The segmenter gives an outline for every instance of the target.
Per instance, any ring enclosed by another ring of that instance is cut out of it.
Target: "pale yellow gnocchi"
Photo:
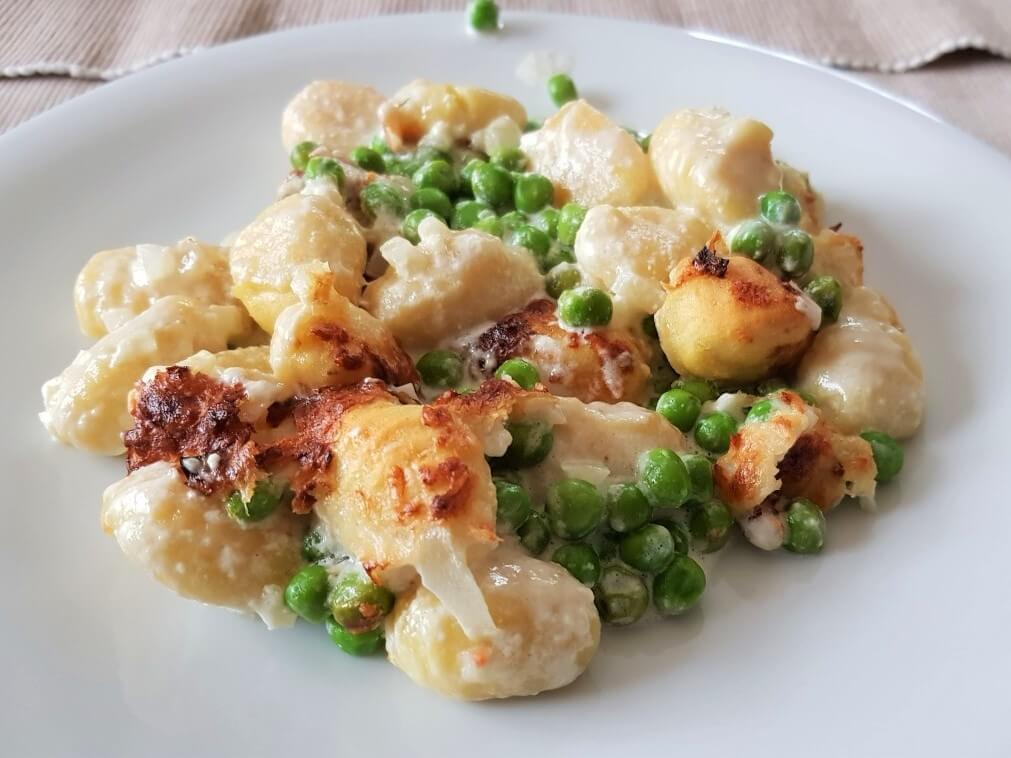
[[[332,273],[335,290],[346,297],[356,300],[364,283],[363,275],[366,262],[366,243],[358,226],[344,207],[339,197],[331,194],[295,194],[284,198],[261,212],[254,221],[237,235],[230,250],[230,268],[234,284],[233,293],[245,306],[255,321],[268,333],[272,333],[276,319],[284,308],[299,302],[290,286],[296,270],[300,265],[322,261]]]
[[[89,336],[99,338],[145,310],[158,298],[170,295],[185,296],[197,303],[214,304],[233,304],[227,249],[188,237],[170,246],[145,244],[102,251],[93,256],[78,275],[74,290],[74,305],[82,332]]]
[[[134,385],[151,366],[171,364],[203,349],[214,351],[224,350],[231,339],[248,331],[250,319],[240,307],[229,305],[204,305],[176,295],[158,299],[148,309],[108,334],[88,349],[80,351],[72,363],[58,376],[46,382],[42,389],[45,409],[41,415],[43,423],[54,438],[79,449],[106,455],[115,455],[124,451],[121,434],[132,425],[127,400]]]
[[[555,114],[545,120],[541,128],[523,136],[521,144],[533,170],[549,178],[555,185],[554,201],[559,205],[570,200],[588,206],[603,204],[622,206],[651,205],[661,198],[650,161],[633,136],[583,100],[578,100],[566,104]]]
[[[481,635],[468,634],[434,593],[423,587],[400,598],[386,626],[388,656],[391,662],[420,684],[453,697],[470,700],[530,695],[568,685],[586,668],[599,643],[600,623],[591,592],[558,565],[532,558],[517,549],[504,546],[492,552],[474,568],[477,583],[495,623],[496,631]]]
[[[334,80],[317,80],[304,87],[288,104],[283,113],[281,128],[282,142],[286,150],[290,151],[301,142],[310,141],[343,155],[347,154],[356,146],[367,143],[379,130],[378,110],[386,98],[372,87]]]
[[[519,126],[526,123],[526,111],[520,103],[507,95],[476,87],[438,83],[422,79],[416,79],[403,87],[380,107],[380,119],[390,145],[395,148],[416,143],[426,136],[445,147],[449,147],[455,141],[465,140],[497,119],[506,117]]]
[[[363,299],[365,308],[383,323],[406,349],[431,347],[448,337],[457,336],[491,319],[496,319],[521,306],[542,290],[543,280],[531,255],[524,250],[506,245],[496,237],[473,230],[451,231],[439,219],[427,218],[418,227],[420,241],[416,246],[402,238],[394,238],[382,246],[381,253],[390,266],[384,273],[365,288]]]
[[[166,462],[157,462],[139,469],[107,488],[103,496],[101,519],[103,529],[114,537],[126,556],[147,570],[155,579],[186,598],[260,615],[269,626],[292,624],[294,616],[285,606],[282,598],[284,586],[303,561],[300,551],[307,520],[283,508],[263,522],[243,525],[230,518],[224,507],[225,496],[205,496],[187,486],[176,467]]]
[[[881,295],[866,287],[856,287],[847,292],[837,322],[821,330],[798,367],[796,387],[812,394],[828,421],[842,432],[859,433],[868,429],[881,431],[901,439],[913,435],[921,424],[925,402],[922,367],[916,352],[891,307]]]

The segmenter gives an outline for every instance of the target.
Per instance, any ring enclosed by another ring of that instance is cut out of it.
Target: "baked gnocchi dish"
[[[775,158],[770,126],[714,108],[673,110],[650,135],[627,129],[578,95],[570,78],[557,74],[548,85],[559,109],[540,124],[512,96],[461,84],[414,80],[388,97],[372,88],[342,81],[316,81],[294,96],[283,115],[280,133],[292,167],[273,198],[226,243],[195,240],[121,247],[96,253],[80,272],[73,299],[81,331],[96,341],[43,387],[42,422],[54,439],[89,452],[125,457],[125,474],[101,495],[101,524],[130,561],[182,596],[259,616],[270,628],[317,623],[336,647],[352,655],[383,654],[419,685],[462,699],[506,698],[564,687],[585,671],[600,644],[602,624],[671,623],[700,603],[707,583],[707,557],[732,541],[810,557],[829,545],[826,516],[847,498],[873,507],[875,492],[903,469],[903,440],[918,432],[924,408],[923,372],[911,340],[885,296],[863,282],[863,243],[825,222],[821,199],[804,174]]]

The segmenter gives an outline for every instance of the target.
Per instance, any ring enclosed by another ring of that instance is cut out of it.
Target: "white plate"
[[[461,14],[389,18],[286,32],[228,45],[140,73],[49,112],[0,139],[0,221],[4,268],[0,351],[6,366],[0,405],[3,508],[0,751],[7,755],[540,755],[606,755],[637,746],[686,755],[1008,755],[1011,664],[1006,642],[1011,626],[1011,510],[1004,481],[1009,421],[1007,321],[1011,166],[1003,157],[962,134],[838,77],[758,52],[696,39],[673,30],[614,21],[506,13],[507,29],[495,39],[466,35]],[[370,82],[388,93],[414,76],[475,83],[513,93],[537,116],[551,110],[543,89],[525,87],[512,73],[523,53],[533,49],[567,52],[582,93],[629,124],[648,129],[672,107],[716,103],[771,123],[779,156],[809,170],[830,202],[827,217],[866,240],[868,280],[891,297],[921,350],[930,394],[928,422],[908,451],[902,482],[887,488],[876,516],[847,505],[831,517],[827,552],[811,559],[734,545],[713,568],[702,608],[683,619],[606,633],[600,655],[576,686],[540,698],[476,705],[455,703],[415,686],[383,660],[355,660],[333,649],[319,628],[270,633],[254,621],[177,598],[135,569],[97,526],[102,487],[122,475],[123,463],[89,457],[50,443],[36,419],[41,381],[58,372],[80,346],[70,296],[74,275],[92,251],[140,241],[167,242],[190,233],[213,240],[242,225],[269,201],[286,165],[279,141],[279,116],[289,96],[314,77]]]

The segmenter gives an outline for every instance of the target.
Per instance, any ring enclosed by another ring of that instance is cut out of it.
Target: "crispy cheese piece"
[[[782,391],[772,396],[774,407],[767,420],[745,423],[732,437],[729,449],[716,462],[714,469],[714,481],[720,498],[738,520],[747,517],[752,510],[780,489],[779,465],[801,437],[818,423],[817,413],[794,392]]]
[[[520,127],[526,123],[526,111],[520,103],[507,95],[476,87],[438,83],[422,79],[416,79],[406,85],[382,105],[379,110],[380,119],[390,145],[395,149],[417,142],[430,134],[447,148],[455,141],[464,140],[501,117],[507,117]]]
[[[332,441],[333,466],[330,493],[316,504],[316,513],[341,544],[359,559],[372,578],[395,589],[405,588],[417,574],[429,591],[436,595],[469,634],[490,634],[495,628],[469,566],[498,543],[495,528],[496,497],[482,442],[467,425],[444,409],[400,404],[380,396],[369,402],[345,410]]]
[[[325,194],[296,194],[287,196],[264,210],[235,238],[230,254],[230,269],[234,281],[233,294],[244,304],[255,321],[268,333],[272,333],[276,319],[284,308],[299,302],[290,285],[295,273],[304,264],[323,262],[331,271],[336,292],[356,300],[364,283],[363,274],[366,262],[366,244],[358,226],[343,206],[338,193]]]
[[[523,357],[539,368],[541,382],[554,394],[576,397],[585,402],[600,401],[607,402],[630,401],[643,403],[648,393],[650,373],[647,348],[627,330],[608,327],[583,332],[569,331],[558,324],[555,301],[538,298],[521,310],[506,316],[478,337],[472,347],[482,369],[488,373],[509,357]]]
[[[302,563],[300,548],[307,521],[282,507],[264,521],[243,525],[231,519],[224,508],[225,493],[207,497],[186,485],[176,466],[164,460],[138,469],[105,490],[101,518],[103,530],[114,537],[127,558],[144,567],[156,580],[184,597],[245,612],[258,613],[270,626],[291,624],[293,617],[283,603],[283,588]]]
[[[395,385],[418,382],[418,378],[411,359],[400,347],[383,323],[336,291],[332,275],[322,264],[308,265],[293,277],[292,288],[300,302],[283,310],[276,321],[270,348],[270,364],[274,374],[280,381],[304,387],[341,386],[355,383],[367,377],[374,377]]]
[[[577,233],[574,248],[576,260],[583,271],[613,293],[617,303],[627,304],[640,318],[643,314],[656,312],[662,304],[672,270],[681,259],[693,257],[712,235],[712,229],[690,209],[669,209],[654,207],[619,207],[600,205],[589,209]]]
[[[177,295],[158,299],[151,307],[108,334],[87,350],[80,351],[72,363],[58,376],[44,384],[42,390],[45,408],[40,417],[50,434],[58,440],[83,450],[108,455],[123,453],[122,433],[131,426],[127,399],[134,385],[150,366],[174,363],[202,349],[217,351],[225,349],[231,339],[248,331],[249,319],[241,307],[228,305],[202,305]]]
[[[385,97],[372,87],[333,80],[316,80],[305,87],[287,104],[282,117],[281,132],[284,149],[290,152],[299,142],[312,141],[345,156],[356,146],[367,143],[379,130],[378,110]]]
[[[663,304],[655,318],[662,348],[674,369],[682,374],[720,380],[745,381],[759,379],[793,363],[809,344],[819,321],[812,321],[807,306],[810,300],[792,284],[785,283],[755,261],[738,255],[729,259],[716,254],[724,248],[718,234],[695,258],[682,260],[675,269]]]
[[[827,421],[843,433],[857,434],[868,429],[882,431],[898,438],[907,438],[916,432],[922,420],[925,402],[923,371],[915,349],[901,326],[893,309],[879,293],[865,287],[856,287],[844,293],[842,312],[837,321],[821,330],[798,367],[796,387],[812,394]]]
[[[779,464],[779,473],[782,485],[779,493],[788,498],[804,497],[813,501],[824,511],[836,506],[844,496],[856,497],[866,501],[873,501],[876,487],[875,476],[877,471],[870,444],[859,436],[840,434],[823,422],[819,423],[800,437]]]
[[[100,338],[150,307],[155,300],[168,295],[182,295],[197,303],[222,305],[238,303],[231,297],[231,279],[228,263],[228,252],[225,248],[200,242],[190,236],[170,246],[144,244],[102,251],[93,256],[78,275],[74,290],[74,303],[81,331],[88,336]]]
[[[620,206],[652,205],[661,197],[650,161],[633,136],[583,100],[576,100],[566,104],[556,113],[544,121],[541,128],[522,136],[521,145],[529,160],[531,169],[549,178],[555,186],[554,202],[557,206],[572,200],[585,206],[604,204]]]
[[[496,237],[473,230],[451,231],[439,219],[427,218],[419,226],[420,242],[415,246],[403,238],[390,239],[380,250],[390,267],[366,287],[363,299],[366,309],[386,326],[406,349],[426,349],[447,338],[457,336],[485,321],[498,318],[523,305],[542,289],[543,280],[531,255],[524,250],[506,245]]]
[[[569,684],[585,670],[599,643],[600,623],[591,592],[558,565],[532,558],[515,548],[502,546],[482,559],[474,568],[478,586],[498,630],[492,634],[476,635],[466,632],[437,596],[424,587],[400,597],[385,627],[389,660],[419,684],[459,699],[478,700],[535,694]]]

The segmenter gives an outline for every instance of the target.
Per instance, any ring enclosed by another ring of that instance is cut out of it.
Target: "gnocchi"
[[[289,103],[283,112],[281,129],[282,143],[289,153],[299,143],[309,141],[346,155],[356,146],[365,142],[377,131],[379,124],[378,111],[384,100],[384,96],[372,87],[340,81],[319,80],[311,83],[301,90]]]

